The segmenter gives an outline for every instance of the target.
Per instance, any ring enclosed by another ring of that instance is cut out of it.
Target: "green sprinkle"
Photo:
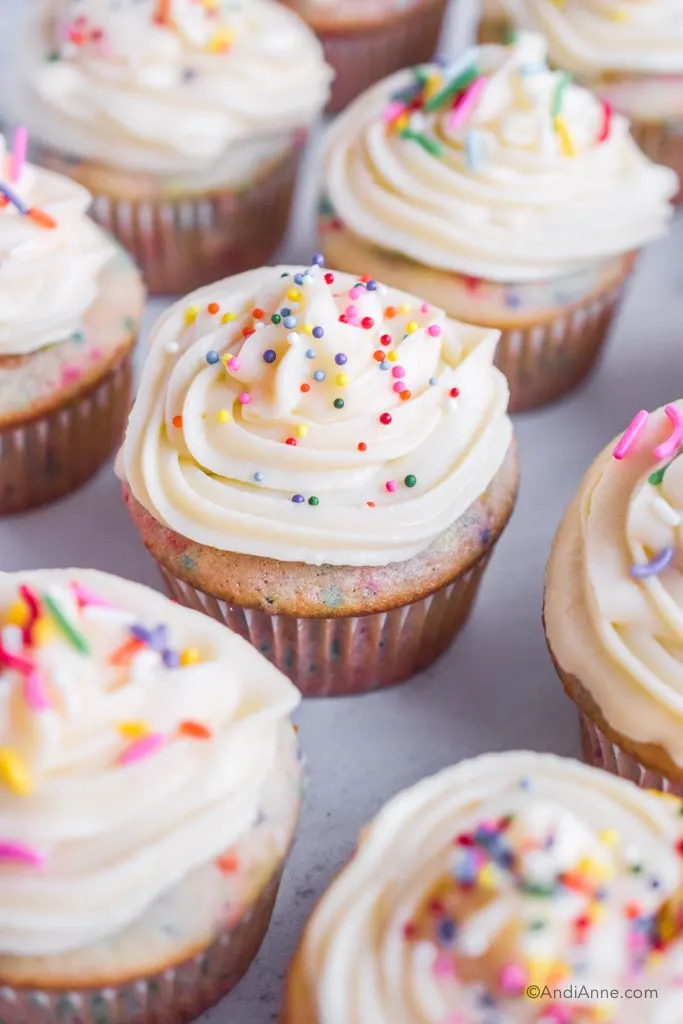
[[[341,398],[336,398],[333,403],[335,408],[340,409],[344,408],[344,400]]]
[[[53,63],[61,61],[61,56],[60,52],[55,50],[51,52],[47,55],[46,61]]]
[[[546,922],[542,920],[533,920],[529,922],[528,927],[530,931],[535,932],[542,930],[546,927]]]
[[[281,274],[281,278],[284,278],[290,276],[289,272],[282,272]]]
[[[44,604],[51,617],[67,639],[80,653],[89,654],[90,650],[89,646],[85,639],[71,624],[64,615],[59,606],[49,594],[43,594],[43,600]]]
[[[465,88],[478,77],[479,73],[476,65],[467,69],[457,76],[429,99],[424,105],[424,111],[431,112],[437,110]]]
[[[308,500],[309,505],[314,506],[318,506],[319,504],[319,498],[315,496],[311,496]]]
[[[557,86],[553,97],[551,109],[551,115],[553,119],[561,114],[564,94],[571,81],[571,75],[567,72],[562,72],[559,76]]]
[[[436,141],[430,138],[426,135],[420,132],[413,131],[409,129],[404,129],[399,133],[401,138],[413,141],[419,144],[425,151],[434,156],[441,156],[443,151],[441,145]]]
[[[430,75],[428,70],[426,67],[418,65],[413,67],[411,70],[416,82],[423,86],[428,82]]]
[[[277,313],[273,313],[271,316],[271,322],[276,325],[280,324],[281,322],[281,315]]]
[[[416,475],[410,474],[404,478],[404,482],[407,487],[411,488],[415,486],[417,482]]]

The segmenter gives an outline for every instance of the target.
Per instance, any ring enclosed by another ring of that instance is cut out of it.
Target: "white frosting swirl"
[[[92,571],[54,570],[0,575],[0,953],[18,955],[56,955],[113,937],[139,918],[162,894],[169,894],[195,869],[207,864],[249,833],[256,823],[265,786],[283,769],[278,751],[287,716],[299,701],[297,690],[246,642],[210,618],[181,608],[145,587]],[[32,620],[20,590],[23,584],[38,601],[40,615],[22,639],[22,627]],[[153,750],[135,758],[135,745],[151,738]],[[134,645],[140,629],[155,633]],[[206,734],[195,739],[189,724]],[[67,630],[58,624],[59,613],[68,622]],[[29,672],[11,658],[29,663]]]
[[[92,197],[84,188],[59,175],[25,164],[19,180],[11,183],[4,140],[0,136],[0,186],[7,183],[27,209],[35,208],[47,214],[55,223],[55,227],[45,227],[9,202],[0,211],[0,356],[23,355],[68,338],[81,327],[84,315],[97,297],[100,272],[116,253],[115,245],[85,216]]]
[[[218,0],[214,3],[170,0],[166,22],[154,18],[161,5],[153,0],[118,5],[105,0],[41,0],[34,22],[28,26],[19,74],[28,85],[29,95],[15,96],[33,132],[54,146],[119,167],[164,174],[216,168],[216,173],[232,174],[289,143],[293,130],[308,127],[325,104],[331,72],[325,65],[319,43],[301,19],[273,0]]]
[[[663,908],[670,897],[679,898],[683,876],[676,845],[681,835],[679,807],[602,772],[550,755],[511,753],[484,756],[427,779],[393,799],[365,831],[357,853],[320,902],[305,933],[289,993],[299,1007],[310,996],[309,1012],[292,1018],[305,1024],[509,1024],[534,1024],[539,1020],[568,1024],[616,1018],[622,1024],[672,1024],[680,1019],[682,941],[671,944],[671,918]],[[565,999],[544,995],[545,984],[551,990],[585,986],[586,993]],[[647,1002],[624,995],[628,988],[656,988],[656,996]],[[667,946],[652,956],[653,939],[665,931]],[[621,998],[589,993],[619,990]],[[302,988],[296,989],[297,967]]]
[[[411,296],[334,272],[328,284],[318,266],[308,269],[263,268],[207,287],[172,308],[157,324],[122,452],[122,472],[137,500],[158,519],[183,536],[218,549],[313,564],[382,565],[407,559],[423,550],[482,494],[503,462],[511,440],[511,426],[506,414],[508,390],[504,376],[491,365],[498,333],[460,324]]]
[[[562,669],[575,675],[592,694],[610,725],[623,735],[637,741],[661,744],[675,763],[683,768],[683,556],[681,545],[683,514],[683,459],[679,458],[683,436],[669,455],[659,459],[655,449],[673,432],[671,423],[662,409],[654,413],[631,449],[621,461],[613,457],[614,443],[604,450],[588,472],[559,532],[549,566],[545,616],[549,642]],[[644,577],[639,567],[663,555],[666,565]],[[683,400],[670,406],[683,418]]]
[[[633,144],[626,120],[615,114],[603,139],[605,112],[600,102],[584,89],[566,83],[562,73],[549,71],[544,62],[545,45],[539,36],[523,36],[510,48],[484,45],[441,72],[435,65],[397,73],[360,97],[331,127],[327,150],[326,185],[333,208],[347,228],[367,242],[430,267],[503,282],[522,282],[564,275],[637,248],[662,233],[672,212],[669,201],[677,189],[674,172],[654,165]],[[469,70],[473,79],[453,106],[453,96],[438,101],[439,91]],[[389,119],[399,115],[401,96],[414,104],[398,121]]]

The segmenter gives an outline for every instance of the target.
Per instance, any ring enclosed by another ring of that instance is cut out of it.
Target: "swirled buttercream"
[[[683,766],[683,555],[681,549],[681,524],[683,520],[683,401],[640,418],[641,429],[621,458],[614,458],[614,444],[605,449],[587,473],[558,534],[548,570],[545,618],[549,641],[562,670],[575,675],[590,692],[612,728],[633,740],[661,744],[676,764]]]
[[[116,253],[114,245],[86,216],[91,197],[85,189],[63,177],[25,163],[17,180],[11,180],[10,161],[4,141],[0,136],[0,357],[26,354],[67,339],[81,327],[84,315],[97,297],[100,272]],[[2,191],[11,188],[12,202]],[[28,211],[39,211],[38,219]]]
[[[427,779],[393,799],[364,832],[357,853],[320,902],[308,926],[292,978],[293,1019],[302,1024],[525,1024],[541,1021],[581,1024],[604,1019],[636,1024],[645,1018],[654,1024],[679,1020],[683,945],[680,940],[681,826],[679,807],[596,770],[549,755],[514,753],[481,757]],[[646,987],[656,994],[643,1002]],[[640,998],[627,995],[638,987]]]
[[[174,906],[168,896],[195,870],[205,866],[249,834],[256,826],[265,789],[283,770],[281,740],[299,693],[243,640],[210,619],[181,608],[145,587],[89,570],[54,570],[0,575],[0,953],[15,956],[55,956],[119,936],[163,896],[166,917],[157,912],[158,924],[189,929],[188,922],[168,920]],[[217,917],[220,905],[208,910]]]
[[[506,378],[492,365],[497,333],[457,323],[419,299],[349,275],[323,271],[318,265],[311,268],[263,268],[207,287],[172,308],[157,324],[120,459],[120,470],[138,501],[163,523],[186,538],[223,550],[313,564],[378,565],[405,560],[425,549],[483,493],[502,464],[511,441]]]
[[[430,267],[502,282],[524,282],[564,276],[633,250],[661,234],[672,212],[669,200],[677,190],[675,174],[650,162],[635,146],[624,117],[608,115],[602,103],[586,90],[570,83],[566,74],[549,70],[545,63],[545,44],[539,36],[524,35],[511,47],[483,46],[445,67],[424,66],[392,76],[360,97],[331,127],[326,151],[326,186],[333,208],[345,228],[372,245]]]
[[[163,4],[149,0],[132,4],[113,4],[106,0],[42,0],[27,30],[18,102],[32,131],[55,147],[117,166],[161,174],[229,167],[288,144],[294,130],[308,127],[325,104],[330,76],[317,40],[300,18],[273,0],[218,0],[214,3],[176,0]]]

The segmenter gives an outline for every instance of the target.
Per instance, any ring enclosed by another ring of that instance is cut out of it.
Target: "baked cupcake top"
[[[492,362],[498,333],[450,321],[441,310],[365,278],[323,270],[320,255],[312,268],[262,268],[201,289],[163,315],[152,333],[150,350],[123,449],[120,469],[136,499],[160,521],[183,536],[218,549],[309,564],[382,565],[407,559],[423,550],[485,491],[508,451],[513,430],[507,416],[508,386]]]
[[[271,775],[281,773],[282,733],[293,734],[286,718],[299,701],[296,689],[245,641],[212,619],[182,608],[147,588],[90,570],[52,570],[0,576],[0,953],[18,956],[57,955],[116,936],[196,869],[211,862],[256,827],[263,792]]]
[[[538,1021],[577,1024],[614,1019],[623,1024],[677,1020],[680,1011],[683,944],[680,940],[682,867],[680,803],[653,796],[624,781],[566,759],[529,753],[487,755],[446,770],[393,798],[364,832],[357,852],[319,904],[308,927],[294,973],[291,995],[303,999],[295,987],[297,975],[312,998],[308,1014],[295,1018],[306,1024],[418,1024],[531,1024]],[[657,989],[646,1005],[641,992]],[[640,988],[640,999],[624,994]],[[604,997],[612,989],[620,998]]]
[[[683,768],[683,600],[681,532],[683,514],[683,400],[650,414],[640,411],[618,443],[607,446],[587,473],[559,531],[548,569],[545,621],[553,652],[563,670],[572,674],[587,688],[611,726],[629,739],[661,745],[675,764]]]
[[[295,129],[309,126],[325,104],[330,76],[317,39],[298,16],[273,0],[147,0],[117,5],[107,0],[41,0],[27,30],[20,74],[28,86],[28,94],[16,99],[39,139],[76,154],[133,170],[167,173],[202,170],[240,159],[233,147],[265,138],[283,139]]]
[[[635,147],[626,122],[584,89],[572,84],[567,73],[550,71],[545,62],[545,44],[540,36],[522,35],[511,47],[483,46],[444,66],[423,66],[397,73],[366,92],[331,126],[326,155],[326,188],[333,207],[346,228],[369,243],[431,267],[500,282],[546,280],[628,252],[661,234],[672,213],[669,199],[677,192],[674,172],[653,164]]]
[[[8,153],[4,138],[0,138],[0,357],[24,355],[67,339],[80,329],[84,313],[97,297],[100,272],[116,253],[115,245],[86,217],[91,198],[87,190],[64,177],[32,166],[23,160],[25,134],[19,131],[13,151]]]

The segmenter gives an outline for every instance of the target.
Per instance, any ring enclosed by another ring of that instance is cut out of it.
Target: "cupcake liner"
[[[379,80],[404,67],[427,62],[435,55],[448,0],[423,0],[407,12],[393,12],[383,23],[350,27],[326,28],[318,30],[326,60],[335,70],[336,74],[327,111],[337,114],[362,92]]]
[[[618,280],[613,280],[600,291],[593,292],[584,299],[537,322],[503,329],[497,349],[495,363],[508,379],[510,390],[509,412],[519,412],[551,403],[578,387],[594,368],[623,295],[626,282],[632,270],[634,261],[629,261]]]
[[[631,121],[631,134],[642,151],[653,161],[666,166],[675,171],[679,177],[681,184],[678,192],[672,201],[678,204],[683,203],[683,122],[645,122]]]
[[[514,26],[512,21],[503,11],[496,13],[484,14],[480,19],[477,30],[477,41],[480,45],[489,44],[508,44],[514,31]]]
[[[119,197],[113,192],[117,175],[107,175],[113,191],[107,194],[100,191],[95,180],[98,168],[84,161],[77,164],[51,150],[41,152],[41,162],[55,171],[77,179],[93,193],[91,217],[118,239],[139,265],[150,293],[163,294],[187,293],[212,282],[268,263],[283,238],[287,226],[303,143],[303,134],[284,157],[269,165],[250,184],[211,190],[205,193],[173,196],[135,196],[135,175],[127,176]]]
[[[246,972],[262,943],[269,925],[280,881],[279,871],[270,881],[252,908],[230,929],[226,929],[213,944],[196,955],[149,977],[125,981],[115,986],[91,987],[38,988],[26,986],[0,986],[0,1019],[5,1024],[105,1024],[183,1024],[194,1020],[226,995],[239,981]],[[228,1014],[224,1019],[227,1023],[233,1018]]]
[[[646,767],[634,757],[623,750],[595,725],[591,718],[580,712],[580,720],[582,756],[587,763],[633,782],[642,788],[656,790],[683,798],[683,784],[670,780],[654,770]]]
[[[469,616],[487,563],[493,550],[492,545],[476,563],[449,583],[424,598],[390,610],[356,617],[300,617],[289,615],[271,615],[263,611],[231,605],[194,587],[173,575],[159,562],[159,568],[170,596],[181,604],[212,616],[245,638],[295,683],[305,696],[334,696],[358,694],[400,683],[431,665],[449,646]]]
[[[21,424],[0,428],[0,515],[17,513],[62,497],[84,484],[112,454],[122,439],[130,407],[132,380],[132,351],[128,353],[102,378],[87,390],[46,414]]]

